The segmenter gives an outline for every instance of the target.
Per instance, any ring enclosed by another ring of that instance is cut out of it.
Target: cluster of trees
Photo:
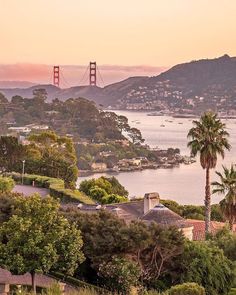
[[[146,157],[150,161],[156,162],[160,156],[155,152],[150,150],[147,146],[131,144],[124,146],[121,143],[113,141],[109,141],[104,145],[100,145],[95,143],[85,144],[87,145],[81,144],[76,145],[76,151],[78,159],[78,164],[81,170],[90,170],[93,162],[101,162],[106,163],[108,168],[112,168],[117,164],[119,160],[124,159],[130,159],[138,157]],[[103,156],[102,153],[105,153],[108,152],[111,154],[108,156]]]
[[[122,294],[127,294],[132,285],[141,288],[153,289],[161,291],[171,288],[171,286],[188,282],[194,282],[204,287],[207,295],[220,295],[227,294],[233,284],[234,274],[233,260],[229,254],[228,259],[224,253],[231,250],[229,243],[225,248],[223,252],[216,243],[220,243],[218,237],[205,242],[194,242],[186,241],[182,233],[178,231],[175,227],[163,228],[154,223],[149,226],[139,221],[132,222],[128,225],[110,213],[102,210],[96,214],[86,214],[76,211],[69,210],[64,212],[65,216],[72,222],[76,224],[82,235],[84,242],[83,251],[86,258],[85,262],[81,264],[75,274],[77,278],[85,279],[92,283],[96,282],[114,291],[118,291]],[[229,236],[233,235],[228,232]]]
[[[54,199],[50,197],[42,199],[38,194],[28,198],[18,194],[6,193],[8,194],[0,194],[0,204],[4,204],[0,211],[1,222],[0,225],[0,267],[5,268],[16,274],[24,274],[27,272],[31,273],[33,291],[36,292],[35,273],[46,273],[54,269],[59,270],[65,274],[72,275],[80,263],[84,262],[84,256],[81,250],[83,243],[80,231],[76,227],[73,223],[69,223],[59,212],[59,203]]]
[[[29,145],[22,145],[16,137],[6,136],[0,136],[0,168],[2,172],[22,172],[23,160],[25,165],[25,172],[35,174],[43,175],[51,177],[60,178],[64,180],[67,187],[74,188],[78,175],[77,161],[76,154],[72,140],[67,137],[63,137],[57,136],[54,132],[49,131],[38,134],[33,134],[28,137]]]
[[[56,98],[50,103],[46,102],[47,98],[47,93],[45,89],[34,89],[33,92],[32,99],[22,97],[18,95],[12,97],[10,102],[0,92],[0,113],[1,133],[3,134],[7,132],[7,123],[15,123],[19,126],[35,123],[38,124],[47,124],[53,130],[62,135],[73,134],[75,138],[84,138],[89,140],[92,142],[105,142],[109,139],[111,140],[124,138],[122,132],[127,132],[134,143],[140,143],[144,141],[140,131],[135,128],[131,128],[128,123],[128,119],[124,116],[119,116],[112,112],[103,112],[96,107],[95,103],[83,98],[70,98],[63,102]]]
[[[169,200],[161,200],[161,203],[171,210],[175,212],[181,216],[187,219],[191,219],[204,220],[205,211],[205,207],[204,206],[196,205],[181,205],[176,202],[177,201]],[[222,212],[221,208],[219,204],[215,204],[211,205],[211,219],[215,221],[223,222],[227,221],[226,220]]]
[[[0,267],[6,268],[16,274],[31,273],[32,277],[32,284],[35,290],[35,273],[47,273],[51,271],[57,271],[65,275],[73,275],[77,278],[105,287],[113,292],[120,292],[120,294],[129,294],[130,288],[135,287],[140,290],[149,289],[164,291],[170,288],[170,294],[188,294],[187,290],[203,290],[199,286],[189,284],[172,288],[173,285],[194,282],[205,288],[207,295],[226,295],[233,284],[235,277],[234,270],[236,247],[235,235],[225,229],[205,242],[194,242],[186,241],[183,234],[175,227],[164,228],[155,223],[148,225],[140,221],[134,221],[127,225],[124,221],[109,212],[101,210],[94,214],[86,214],[71,208],[63,209],[57,201],[49,197],[43,199],[38,195],[27,198],[20,194],[7,191],[0,193]],[[122,187],[114,185],[117,191],[123,191]],[[174,293],[174,291],[181,291],[184,293]]]
[[[103,204],[118,203],[128,201],[128,192],[119,182],[115,177],[106,177],[102,176],[101,178],[95,179],[85,180],[80,183],[79,190],[83,192],[99,203]]]

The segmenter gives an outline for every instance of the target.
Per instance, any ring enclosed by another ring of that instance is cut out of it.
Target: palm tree
[[[229,134],[226,130],[226,125],[223,123],[221,121],[215,113],[211,112],[205,112],[201,117],[199,121],[194,120],[193,123],[194,127],[189,130],[188,137],[192,140],[188,142],[188,146],[191,150],[191,156],[196,157],[199,153],[200,157],[200,161],[202,168],[206,170],[205,200],[205,230],[206,234],[210,232],[211,210],[211,201],[210,178],[210,169],[216,168],[218,154],[224,159],[225,150],[230,150],[230,145],[228,141]]]
[[[216,173],[220,178],[220,182],[213,182],[212,184],[214,188],[212,194],[217,193],[226,195],[225,196],[225,197],[220,203],[220,207],[222,212],[225,217],[229,222],[230,229],[233,230],[233,225],[236,220],[236,171],[234,165],[231,165],[231,168],[229,169],[223,166],[223,173],[217,172]]]

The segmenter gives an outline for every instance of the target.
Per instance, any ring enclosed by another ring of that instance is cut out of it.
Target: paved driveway
[[[28,185],[15,185],[14,189],[12,190],[15,192],[22,193],[27,196],[29,196],[35,193],[38,193],[43,197],[47,196],[49,194],[49,190],[45,188],[41,188],[35,187]]]

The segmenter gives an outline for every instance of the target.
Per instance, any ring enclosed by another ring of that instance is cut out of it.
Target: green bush
[[[106,204],[119,203],[126,202],[128,201],[127,198],[116,194],[109,194],[111,195],[104,196],[101,201],[102,204]]]
[[[102,176],[102,177],[96,179],[92,179],[81,181],[79,189],[94,200],[100,203],[105,204],[118,203],[125,202],[129,201],[127,197],[128,193],[115,177],[110,177],[112,178]]]
[[[71,202],[80,202],[86,204],[94,204],[94,201],[84,194],[84,193],[77,190],[66,189],[64,185],[64,181],[62,179],[52,178],[45,176],[44,176],[25,174],[23,180],[23,184],[28,185],[33,185],[33,183],[36,187],[40,187],[49,189],[49,193],[52,197],[59,198],[62,202],[66,203]],[[8,173],[7,175],[12,177],[16,182],[17,183],[21,183],[22,179],[22,177],[20,173]]]
[[[13,189],[15,184],[14,180],[10,177],[4,177],[0,176],[0,192],[9,192]]]
[[[195,283],[185,283],[183,284],[174,286],[169,290],[168,290],[167,294],[172,295],[205,295],[205,289],[201,286]]]
[[[106,191],[104,189],[97,186],[92,187],[89,191],[89,196],[91,196],[91,198],[99,202],[101,202],[102,199],[107,197],[108,195]]]
[[[117,291],[121,294],[128,294],[131,289],[131,287],[137,286],[139,283],[140,269],[138,265],[132,261],[126,258],[120,257],[114,257],[108,262],[104,262],[99,265],[99,273],[98,271],[99,276],[100,276],[106,280],[106,286],[108,286],[111,290],[116,292]]]
[[[234,279],[234,269],[232,261],[225,257],[223,251],[216,246],[209,242],[191,242],[189,241],[185,243],[184,251],[181,256],[180,262],[179,263],[180,269],[178,270],[181,283],[191,282],[195,282],[204,287],[207,295],[227,295],[233,285]]]

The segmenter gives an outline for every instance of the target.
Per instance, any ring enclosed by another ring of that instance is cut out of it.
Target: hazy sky
[[[0,0],[0,38],[1,42],[0,63],[15,63],[66,64],[86,64],[91,60],[96,60],[99,64],[120,65],[143,65],[168,66],[185,61],[202,58],[219,56],[225,53],[236,56],[236,23],[235,19],[236,13],[236,0],[104,0]]]

